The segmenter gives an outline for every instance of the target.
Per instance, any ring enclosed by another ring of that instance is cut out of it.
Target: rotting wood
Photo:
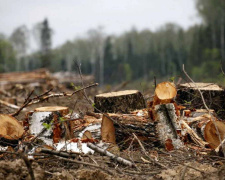
[[[134,164],[131,162],[123,158],[119,157],[118,157],[115,155],[106,150],[103,149],[91,143],[87,143],[87,146],[95,151],[105,155],[118,162],[122,164],[127,166],[134,167]]]
[[[122,91],[106,93],[97,95],[94,97],[95,109],[96,107],[95,112],[97,112],[96,108],[97,109],[99,110],[103,113],[118,113],[116,112],[125,113],[129,113],[137,109],[142,109],[146,107],[145,102],[145,101],[142,94],[139,91],[135,90],[125,90],[127,91]]]
[[[9,115],[4,114],[0,114],[0,132],[1,142],[0,140],[1,145],[6,145],[17,144],[19,139],[21,138],[24,132],[23,126],[19,123],[19,121],[13,117]]]

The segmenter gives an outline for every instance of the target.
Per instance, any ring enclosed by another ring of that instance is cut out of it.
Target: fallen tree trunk
[[[160,144],[157,131],[156,132],[156,127],[157,123],[143,117],[132,114],[117,114],[109,113],[108,115],[109,117],[113,122],[115,128],[116,142],[118,144],[120,144],[120,148],[124,149],[128,148],[129,144],[130,141],[133,133],[137,135],[140,140],[144,141],[147,146],[150,147],[159,146]],[[110,135],[113,137],[113,134]]]
[[[22,136],[24,132],[23,126],[13,117],[9,115],[4,114],[0,114],[0,140],[0,144],[4,146],[9,145],[13,146],[14,145],[18,143],[18,141]]]
[[[142,94],[139,91],[135,90],[125,90],[127,91],[122,91],[106,93],[102,94],[96,95],[94,99],[95,107],[95,112],[99,112],[97,111],[100,110],[100,112],[115,113],[119,112],[122,113],[128,113],[137,109],[142,109],[146,107],[145,102],[145,101]]]

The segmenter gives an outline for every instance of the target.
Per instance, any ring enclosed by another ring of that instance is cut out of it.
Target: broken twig
[[[116,161],[127,166],[134,167],[134,164],[131,162],[123,158],[119,157],[118,157],[115,155],[106,150],[103,149],[91,143],[87,143],[87,146],[95,151],[96,151],[107,156]]]

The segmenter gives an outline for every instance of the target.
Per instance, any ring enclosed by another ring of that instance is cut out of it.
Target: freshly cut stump
[[[46,143],[51,145],[53,143],[58,143],[63,136],[66,129],[67,124],[62,121],[61,118],[69,113],[69,111],[68,107],[54,106],[47,106],[49,107],[44,107],[36,108],[32,114],[32,115],[29,122],[30,126],[29,125],[30,133],[37,136],[41,139]]]
[[[137,109],[142,109],[146,107],[145,101],[143,95],[137,90],[127,90],[123,91],[113,92],[96,95],[94,99],[95,107],[102,112],[115,113],[129,113]],[[95,112],[99,112],[96,110],[95,108]]]
[[[4,114],[0,114],[0,144],[6,146],[4,145],[8,145],[17,144],[18,142],[18,138],[19,140],[22,136],[24,132],[23,126],[13,117],[9,115]]]
[[[201,90],[202,93],[206,103],[209,108],[214,110],[218,116],[222,119],[225,119],[225,111],[220,110],[225,108],[225,93],[224,89],[223,89],[216,84],[212,83],[186,83],[184,84],[180,84],[178,87],[179,91],[178,89],[176,100],[178,104],[180,104],[184,105],[190,109],[205,109],[204,105],[201,98],[200,94],[197,89]]]
[[[153,105],[161,104],[165,104],[173,102],[172,101],[176,96],[177,92],[176,88],[174,84],[170,82],[163,82],[161,83],[156,86],[154,99],[153,101]]]

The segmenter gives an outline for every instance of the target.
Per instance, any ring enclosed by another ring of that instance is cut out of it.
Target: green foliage
[[[12,46],[9,41],[8,41],[5,39],[0,39],[0,72],[6,72],[15,70],[15,65],[16,59],[14,50]]]
[[[117,36],[106,36],[102,29],[100,28],[89,31],[86,38],[78,38],[67,42],[55,49],[51,50],[51,31],[47,19],[36,27],[39,34],[40,46],[43,53],[35,53],[27,57],[30,65],[29,69],[39,68],[47,65],[51,61],[51,67],[53,71],[75,71],[74,60],[79,60],[82,64],[81,69],[84,74],[90,74],[94,75],[97,82],[102,81],[106,84],[120,83],[124,81],[135,81],[140,82],[144,81],[149,82],[155,76],[159,79],[170,79],[171,82],[178,74],[182,74],[182,64],[185,64],[187,70],[195,81],[216,81],[225,82],[225,78],[221,76],[220,65],[221,60],[225,65],[224,48],[225,4],[222,0],[196,0],[196,6],[200,17],[203,19],[204,23],[193,26],[186,30],[182,29],[179,25],[169,23],[162,26],[157,30],[153,32],[149,30],[138,31],[137,29],[133,28],[129,31]],[[8,41],[0,36],[0,72],[14,70],[15,54],[12,47]],[[81,87],[71,84],[76,91]]]
[[[51,124],[45,123],[42,124],[44,127],[45,128],[49,130],[51,128]]]
[[[176,77],[170,77],[169,80],[170,82],[174,82],[175,78]]]

